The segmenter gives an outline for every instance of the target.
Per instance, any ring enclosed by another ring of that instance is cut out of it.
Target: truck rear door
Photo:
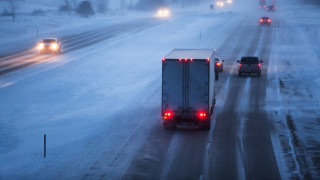
[[[184,74],[184,70],[183,66],[184,63],[180,62],[177,60],[167,60],[167,61],[163,63],[162,78],[163,78],[162,87],[162,109],[180,110],[184,109],[184,98],[185,94],[184,89],[184,81],[185,83]]]
[[[209,62],[208,62],[204,60],[194,60],[196,61],[189,62],[188,65],[188,78],[187,85],[188,89],[187,94],[187,109],[190,110],[206,110],[208,107],[209,101],[209,86]]]

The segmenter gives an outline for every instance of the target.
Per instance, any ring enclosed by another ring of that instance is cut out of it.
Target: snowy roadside
[[[320,129],[320,96],[319,92],[320,84],[320,75],[319,71],[320,63],[320,53],[319,49],[320,41],[320,36],[314,33],[320,30],[320,26],[319,22],[320,14],[319,8],[314,6],[292,4],[288,6],[284,3],[278,6],[276,17],[280,20],[276,23],[276,42],[272,49],[269,66],[268,79],[271,85],[267,91],[267,99],[269,112],[276,122],[281,141],[282,149],[288,168],[289,178],[316,179],[320,178],[320,153],[320,137],[319,133]]]

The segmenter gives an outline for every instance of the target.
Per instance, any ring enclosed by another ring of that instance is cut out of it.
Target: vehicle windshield
[[[43,42],[46,43],[53,43],[57,41],[54,39],[44,39]]]
[[[214,58],[215,61],[220,61],[220,59],[218,58]]]

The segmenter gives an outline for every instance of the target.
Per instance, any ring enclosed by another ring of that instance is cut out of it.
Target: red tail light
[[[269,20],[268,18],[268,22],[271,22],[270,18]]]
[[[190,59],[190,61],[193,61],[193,59]]]
[[[165,58],[162,58],[162,61],[165,61]]]
[[[217,66],[220,66],[221,64],[222,63],[217,63]]]
[[[198,113],[198,117],[201,118],[205,118],[207,116],[206,112],[201,111]]]
[[[240,68],[238,69],[240,69],[242,65],[240,63],[238,67]]]
[[[258,64],[259,70],[261,68],[261,64]]]
[[[184,60],[187,61],[187,59]]]
[[[260,22],[263,22],[262,18],[261,20],[260,18]]]
[[[169,119],[173,117],[173,112],[171,111],[165,111],[164,115],[163,116],[164,119]]]
[[[207,59],[208,63],[210,60],[211,59]]]
[[[182,59],[179,59],[179,61],[182,61]]]

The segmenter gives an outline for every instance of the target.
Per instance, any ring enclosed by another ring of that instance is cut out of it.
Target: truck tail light
[[[187,61],[187,59],[185,59],[183,60]]]
[[[182,61],[182,59],[179,59],[179,61]]]
[[[201,119],[205,118],[207,116],[206,112],[202,111],[201,110],[198,114],[198,117]]]
[[[193,61],[193,59],[190,59],[190,61]]]
[[[269,20],[268,18],[268,22],[271,22],[270,18]]]
[[[171,111],[165,111],[163,118],[165,119],[169,119],[173,117],[173,112]]]
[[[238,69],[240,69],[242,65],[240,63],[238,67],[240,68]]]
[[[165,61],[165,58],[162,58],[162,61]]]
[[[208,63],[210,60],[211,59],[207,59]]]
[[[261,68],[261,64],[258,64],[259,70]]]
[[[263,22],[262,18],[261,20],[260,18],[260,22]]]

